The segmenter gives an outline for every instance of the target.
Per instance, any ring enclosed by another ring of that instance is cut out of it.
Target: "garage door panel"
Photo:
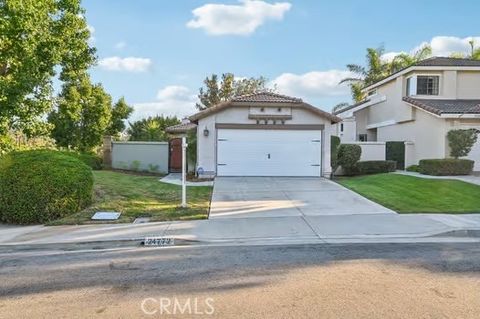
[[[218,131],[217,154],[217,175],[222,176],[320,176],[321,150],[321,131],[299,131],[277,130],[238,130],[222,129]]]

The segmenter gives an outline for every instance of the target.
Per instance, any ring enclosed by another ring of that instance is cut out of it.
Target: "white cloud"
[[[432,48],[432,54],[435,56],[448,56],[455,52],[460,52],[464,53],[469,54],[471,49],[469,42],[473,39],[478,46],[480,43],[480,37],[469,37],[463,38],[448,36],[438,36],[431,39],[430,44]]]
[[[130,57],[122,58],[115,56],[109,57],[99,60],[99,66],[103,69],[110,71],[117,71],[138,72],[144,72],[149,70],[152,66],[152,62],[149,58]]]
[[[126,47],[127,43],[123,41],[119,41],[121,42],[117,42],[114,47],[119,50],[124,49]]]
[[[347,84],[339,84],[340,81],[345,78],[354,76],[354,74],[348,71],[342,70],[329,70],[327,71],[314,71],[302,74],[283,73],[272,81],[271,80],[271,85],[276,84],[279,93],[300,97],[306,100],[311,100],[328,97],[348,96],[350,91]]]
[[[190,89],[184,86],[176,85],[170,85],[159,90],[157,94],[157,101],[145,103],[138,103],[134,104],[134,111],[131,117],[131,121],[136,120],[150,116],[161,115],[176,116],[180,118],[194,114],[196,112],[195,103],[197,99]]]
[[[203,28],[208,34],[215,35],[251,35],[260,26],[268,20],[282,20],[285,13],[290,10],[291,4],[287,2],[278,2],[271,4],[263,1],[255,0],[240,0],[241,5],[210,4],[206,4],[193,10],[194,18],[187,23],[187,27],[192,28]]]
[[[95,43],[96,39],[94,36],[95,30],[95,28],[93,26],[89,25],[87,25],[87,29],[89,30],[90,34],[90,38],[88,40],[89,44],[92,45]]]
[[[432,49],[432,56],[449,56],[453,53],[457,53],[470,54],[471,48],[469,41],[473,40],[476,45],[476,47],[480,46],[480,36],[474,36],[462,38],[453,36],[435,36],[429,41],[425,41],[416,46],[408,52],[411,54],[413,54],[426,45],[430,45]],[[381,57],[387,61],[391,61],[395,55],[406,52],[387,52]]]

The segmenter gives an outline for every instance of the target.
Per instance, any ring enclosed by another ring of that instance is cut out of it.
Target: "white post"
[[[182,201],[181,205],[182,209],[187,207],[186,194],[186,147],[187,149],[186,137],[182,137]]]

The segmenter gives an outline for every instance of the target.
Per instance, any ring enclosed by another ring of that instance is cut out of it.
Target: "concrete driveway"
[[[363,197],[329,180],[322,178],[297,178],[275,177],[217,177],[215,180],[209,219],[224,218],[270,217],[338,215],[369,214],[394,214],[396,213]]]

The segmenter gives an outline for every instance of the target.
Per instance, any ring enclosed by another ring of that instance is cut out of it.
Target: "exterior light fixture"
[[[206,125],[203,131],[203,135],[206,137],[210,136],[209,135],[209,131]]]

